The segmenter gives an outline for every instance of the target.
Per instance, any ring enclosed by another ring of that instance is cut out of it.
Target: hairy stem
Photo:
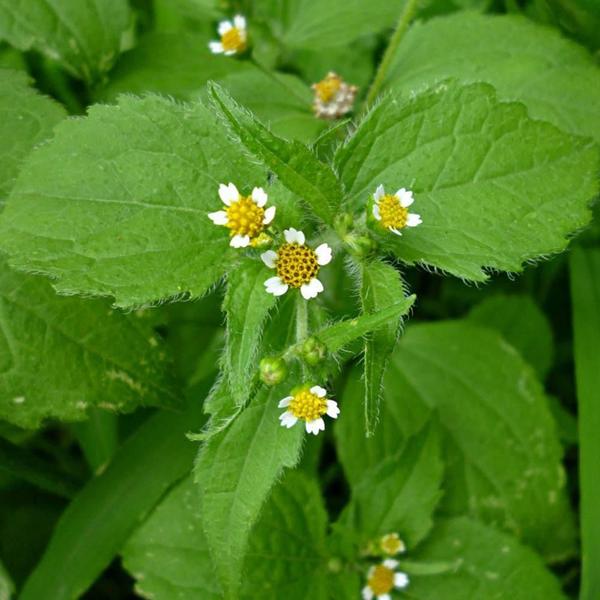
[[[396,50],[402,39],[410,23],[414,17],[418,6],[418,0],[407,0],[402,12],[399,17],[395,30],[390,40],[369,91],[365,103],[365,109],[371,105],[377,96],[384,82]]]

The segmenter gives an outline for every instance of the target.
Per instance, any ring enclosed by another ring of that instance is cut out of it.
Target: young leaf
[[[393,303],[387,306],[375,307],[375,312],[370,313],[364,313],[357,317],[349,319],[345,319],[328,326],[315,333],[315,337],[325,345],[330,353],[336,353],[353,341],[371,332],[375,332],[391,323],[397,322],[400,318],[408,313],[416,298],[415,294],[407,297],[403,296],[394,299]]]
[[[598,392],[600,381],[598,330],[600,326],[600,310],[598,300],[600,296],[600,249],[583,249],[578,247],[573,250],[570,259],[571,291],[573,306],[573,316],[575,343],[575,359],[579,424],[579,464],[582,550],[582,579],[580,600],[592,600],[600,595],[600,574],[597,567],[600,556],[600,510],[598,499],[600,492],[600,480],[598,476],[598,458],[600,450],[600,439],[598,433],[600,426],[600,407],[598,401]]]
[[[33,428],[49,417],[71,420],[84,420],[88,408],[94,406],[112,410],[128,411],[140,405],[173,405],[177,403],[177,391],[171,376],[159,341],[151,328],[141,323],[135,315],[127,315],[111,309],[105,301],[58,297],[47,282],[41,278],[15,273],[0,260],[0,365],[0,417],[21,427]]]
[[[312,151],[300,142],[285,140],[274,135],[248,111],[235,102],[227,92],[215,83],[209,85],[209,94],[215,106],[232,132],[248,150],[274,172],[285,186],[304,200],[314,214],[327,224],[332,226],[343,195],[340,184],[335,174],[328,165],[318,160]]]
[[[36,50],[57,61],[74,75],[83,79],[88,83],[98,79],[108,70],[116,58],[120,50],[122,36],[130,25],[132,15],[127,0],[66,0],[56,1],[23,0],[17,4],[11,0],[0,0],[0,37],[21,50]]]
[[[317,485],[300,473],[289,472],[283,483],[274,488],[252,533],[242,576],[241,598],[284,597],[293,600],[318,597],[323,586],[324,540],[327,518]],[[190,476],[172,490],[130,539],[122,552],[125,567],[137,580],[136,589],[140,595],[158,600],[170,600],[175,597],[181,600],[216,600],[222,597],[203,530],[203,518],[198,506],[197,487]]]
[[[383,381],[389,357],[393,350],[399,333],[400,320],[398,317],[391,320],[383,327],[371,333],[366,340],[364,354],[364,383],[365,391],[364,404],[365,428],[367,437],[373,436],[379,417]],[[374,312],[395,302],[404,297],[404,292],[399,273],[391,266],[382,262],[373,262],[362,265],[361,300],[364,312]]]
[[[0,69],[0,138],[3,142],[0,146],[0,205],[2,205],[12,187],[22,161],[35,146],[51,136],[53,127],[66,116],[65,110],[57,103],[35,92],[30,86],[30,80],[24,72]]]
[[[455,564],[456,568],[439,575],[410,576],[410,597],[419,600],[463,600],[467,598],[510,598],[514,600],[565,600],[558,581],[545,567],[540,557],[528,548],[518,543],[516,539],[480,522],[464,517],[439,521],[426,542],[410,557],[411,561],[427,563],[446,562]]]
[[[126,440],[104,472],[90,481],[76,497],[63,514],[42,559],[27,581],[20,596],[24,600],[38,600],[43,597],[57,600],[70,600],[80,597],[106,567],[121,548],[140,520],[175,482],[191,470],[195,448],[184,435],[188,429],[199,426],[202,420],[200,403],[192,402],[185,412],[179,414],[162,412],[151,417]],[[204,392],[209,387],[205,381]]]
[[[600,142],[600,70],[590,54],[579,45],[563,37],[555,30],[534,23],[529,19],[513,15],[495,16],[463,12],[434,19],[424,23],[416,23],[406,35],[399,47],[387,79],[388,88],[414,92],[426,88],[449,77],[454,77],[466,83],[485,81],[494,86],[501,100],[517,100],[524,103],[532,117],[548,121],[569,132],[580,135],[591,135]]]
[[[123,96],[117,106],[94,105],[86,118],[66,121],[59,125],[54,139],[30,155],[0,219],[1,245],[12,257],[11,264],[20,269],[45,273],[56,279],[55,286],[61,292],[114,296],[118,306],[139,305],[181,295],[201,296],[224,273],[236,252],[228,246],[227,228],[215,226],[206,214],[223,206],[217,194],[219,182],[235,182],[244,194],[265,181],[265,172],[241,156],[239,148],[229,140],[213,115],[202,104],[184,105],[151,95],[141,99]]]
[[[492,88],[484,83],[463,86],[450,82],[418,95],[405,98],[388,97],[369,114],[336,156],[336,165],[353,206],[365,207],[379,183],[392,192],[401,187],[409,187],[415,192],[415,203],[411,209],[422,216],[423,224],[404,230],[401,238],[375,224],[383,245],[406,263],[418,263],[445,270],[459,277],[480,281],[487,279],[486,268],[521,272],[523,262],[563,250],[567,244],[569,235],[590,221],[588,205],[597,192],[598,150],[591,141],[572,137],[547,124],[529,119],[522,105],[499,103]]]
[[[11,600],[15,591],[15,588],[13,583],[8,572],[0,560],[0,600]]]
[[[226,598],[236,598],[241,584],[241,570],[248,545],[249,533],[272,486],[281,475],[285,467],[292,467],[298,460],[303,438],[303,427],[297,426],[289,430],[281,426],[278,416],[282,411],[277,406],[278,400],[287,394],[287,383],[266,391],[264,387],[229,427],[213,436],[200,450],[195,470],[196,480],[200,489],[200,502],[204,523],[204,529],[215,568]]]
[[[428,533],[433,524],[433,512],[441,496],[441,486],[443,474],[439,432],[436,424],[431,423],[418,434],[408,439],[402,448],[393,455],[384,459],[377,465],[365,471],[360,481],[353,486],[351,499],[340,520],[342,526],[353,531],[363,547],[369,542],[389,533],[397,532],[410,549],[414,548]]]
[[[343,394],[343,416],[335,429],[339,453],[346,475],[351,482],[358,482],[365,470],[397,450],[400,441],[419,430],[435,410],[446,435],[445,455],[447,462],[443,511],[453,514],[469,513],[481,520],[501,527],[538,549],[549,559],[558,559],[570,555],[574,549],[574,523],[565,492],[565,481],[561,458],[562,452],[544,393],[532,370],[513,349],[497,333],[459,320],[409,327],[398,345],[384,385],[386,398],[377,435],[371,440],[364,440],[360,410],[357,406],[359,394],[350,380]]]
[[[225,371],[229,380],[229,389],[237,406],[243,405],[251,392],[251,380],[257,369],[257,358],[263,327],[269,312],[276,302],[275,296],[265,293],[264,282],[269,276],[266,267],[259,261],[249,261],[240,265],[228,277],[227,291],[224,302],[224,309],[227,315],[227,338],[224,357]]]

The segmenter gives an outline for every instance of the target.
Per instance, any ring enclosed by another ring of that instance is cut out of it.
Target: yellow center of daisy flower
[[[277,255],[276,266],[277,274],[284,283],[292,287],[298,288],[302,285],[307,283],[318,274],[319,268],[316,253],[305,245],[301,245],[297,243],[286,243],[279,248]]]
[[[380,542],[380,546],[383,552],[389,555],[394,555],[405,550],[405,545],[396,533],[392,533],[386,535],[381,538]]]
[[[224,51],[242,52],[246,46],[245,37],[241,30],[235,27],[232,27],[221,36],[221,41]]]
[[[408,209],[402,206],[397,196],[389,194],[385,194],[379,201],[379,210],[381,218],[381,223],[383,227],[388,228],[400,229],[406,226],[408,215]]]
[[[367,582],[368,585],[375,595],[381,595],[390,592],[394,586],[394,571],[383,565],[378,565],[373,568],[373,570]]]
[[[329,75],[320,82],[314,85],[314,88],[317,96],[322,102],[327,103],[331,101],[340,89],[342,81],[340,77],[336,75]]]
[[[327,412],[326,398],[321,398],[311,392],[307,388],[296,393],[293,398],[288,407],[288,409],[296,418],[305,420],[306,421],[312,421],[318,418]]]
[[[262,230],[265,211],[254,202],[250,197],[240,197],[240,199],[234,202],[226,209],[227,215],[227,222],[226,227],[231,230],[231,235],[247,235],[251,238],[256,237]]]

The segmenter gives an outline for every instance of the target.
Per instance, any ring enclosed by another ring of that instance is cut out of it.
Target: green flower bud
[[[313,337],[309,337],[302,345],[300,351],[300,355],[305,362],[311,366],[315,366],[321,362],[325,358],[327,351],[325,345]]]
[[[287,366],[284,360],[279,357],[265,357],[260,362],[259,368],[260,370],[260,378],[266,385],[273,386],[284,381],[288,373]]]
[[[351,214],[347,213],[342,213],[336,216],[334,224],[335,229],[341,237],[344,237],[348,231],[352,228],[353,224],[353,218]]]
[[[361,235],[361,236],[349,235],[344,239],[350,251],[356,256],[361,258],[365,258],[374,252],[376,248],[376,242],[368,236]]]

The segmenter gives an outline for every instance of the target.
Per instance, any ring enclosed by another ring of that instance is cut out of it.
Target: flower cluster
[[[210,41],[209,48],[213,54],[222,54],[229,56],[243,53],[247,47],[247,28],[246,19],[240,15],[236,15],[232,21],[226,20],[219,23],[218,28],[218,33],[220,37],[220,41]]]
[[[307,432],[316,435],[325,429],[325,423],[322,417],[326,414],[331,418],[336,419],[340,411],[337,404],[334,400],[326,399],[327,391],[323,388],[317,385],[311,387],[307,385],[300,388],[295,391],[291,395],[284,398],[278,404],[279,408],[287,408],[280,416],[281,425],[285,427],[289,428],[296,424],[299,419],[305,421],[305,428]]]
[[[405,589],[409,583],[409,578],[407,574],[397,570],[399,563],[392,556],[405,552],[406,546],[398,534],[394,532],[385,535],[370,543],[367,550],[367,554],[386,557],[381,563],[370,567],[367,573],[367,581],[362,590],[363,600],[371,600],[375,598],[379,600],[391,600],[391,592],[395,589]]]
[[[334,72],[329,72],[325,78],[319,82],[312,85],[314,92],[313,110],[316,117],[324,119],[336,119],[346,114],[352,110],[356,93],[358,89],[356,86],[347,84],[341,77]]]
[[[413,204],[414,200],[412,191],[402,188],[398,190],[395,194],[386,194],[383,185],[379,185],[374,193],[373,216],[380,222],[381,226],[387,229],[397,235],[402,235],[400,229],[407,227],[414,227],[422,223],[420,215],[408,212],[408,208]]]

